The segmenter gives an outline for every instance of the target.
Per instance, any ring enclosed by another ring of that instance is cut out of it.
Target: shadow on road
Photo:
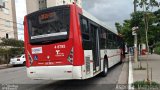
[[[34,85],[36,86],[31,89],[28,90],[36,90],[34,89],[39,90],[115,90],[116,84],[116,82],[111,84],[104,83],[107,82],[108,78],[107,80],[107,75],[106,77],[102,77],[99,75],[98,75],[94,77],[89,79],[83,80],[68,80],[56,81],[55,83],[55,81],[52,83],[41,85]],[[114,71],[115,69],[120,68],[118,67],[122,65],[118,64],[113,67],[109,69],[108,74],[108,75]]]
[[[19,67],[25,67],[25,65],[12,65],[13,68],[16,67],[14,68]]]

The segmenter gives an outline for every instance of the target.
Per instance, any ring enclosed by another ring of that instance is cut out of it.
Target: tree
[[[10,58],[24,53],[24,49],[23,45],[24,47],[24,42],[21,40],[10,39],[2,38],[0,44],[0,57],[5,57],[6,63],[9,63],[9,60]]]
[[[149,77],[149,73],[148,66],[149,68],[148,61],[149,47],[148,35],[149,27],[149,22],[152,15],[152,13],[151,13],[154,7],[158,7],[159,5],[157,1],[155,0],[139,0],[138,5],[139,3],[140,8],[144,9],[143,10],[143,14],[144,18],[143,16],[144,20],[145,30],[146,39],[147,51],[148,51],[147,56],[147,81],[150,82]]]
[[[119,34],[121,34],[122,28],[122,27],[117,21],[115,24],[115,28],[116,27]]]
[[[142,11],[138,11],[136,12],[131,14],[131,19],[129,20],[124,20],[123,26],[122,24],[120,27],[120,24],[116,23],[115,24],[116,27],[119,32],[121,33],[128,45],[132,47],[134,42],[133,43],[134,39],[133,40],[134,37],[132,35],[132,27],[137,26],[139,27],[138,33],[138,37],[141,37],[139,38],[138,39],[138,43],[146,43],[144,42],[145,38],[144,29],[143,16],[143,12]]]
[[[119,33],[123,36],[125,40],[129,45],[129,46],[133,46],[133,41],[132,30],[131,32],[132,27],[137,26],[139,27],[139,29],[137,33],[138,35],[138,41],[139,45],[141,43],[146,43],[145,28],[144,22],[144,18],[143,11],[137,11],[136,13],[132,13],[131,15],[131,19],[127,20],[124,20],[124,23],[121,25],[120,23],[116,22],[115,25]],[[158,25],[160,17],[160,10],[156,10],[158,11],[152,12],[154,13],[150,12],[150,19],[148,23],[150,31],[149,29],[148,33],[148,39],[149,45],[151,45],[155,44],[160,41],[160,26]]]
[[[155,23],[156,23],[159,28],[160,26],[160,9],[156,11],[155,10],[154,14],[156,17],[157,18]]]
[[[0,46],[8,46],[19,47],[23,47],[24,46],[24,42],[21,40],[9,39],[3,38],[1,39],[2,43],[1,41]]]

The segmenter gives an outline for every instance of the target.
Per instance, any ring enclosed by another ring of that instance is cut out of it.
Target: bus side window
[[[114,48],[117,49],[118,48],[117,37],[114,33]]]
[[[101,28],[101,29],[100,42],[101,42],[100,47],[102,49],[106,49],[106,35],[107,37],[106,32],[105,30]]]
[[[108,36],[107,41],[108,39],[107,43],[108,41],[108,49],[114,48],[113,47],[113,36],[111,32],[109,30],[107,36]]]
[[[117,38],[116,45],[117,43],[117,49],[121,48],[120,47],[119,41],[119,37],[115,37]]]
[[[89,26],[88,21],[85,17],[81,16],[80,18],[81,28],[81,32],[83,43],[82,41],[83,45],[83,49],[86,50],[90,50],[93,48],[90,46],[91,40],[90,39]]]
[[[106,46],[105,44],[106,49],[109,49],[109,46],[108,41],[109,43],[108,36],[108,31],[109,30],[105,29],[106,37]]]
[[[117,36],[118,40],[118,43],[117,41],[118,45],[118,49],[122,48],[121,47],[121,43],[122,43],[120,38],[118,37]]]
[[[90,39],[89,34],[88,21],[86,19],[82,18],[81,19],[81,26],[82,38],[85,40],[89,40]]]
[[[114,38],[113,33],[110,33],[110,35],[111,47],[109,48],[114,49]]]

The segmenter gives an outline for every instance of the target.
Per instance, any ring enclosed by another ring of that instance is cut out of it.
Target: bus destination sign
[[[52,12],[48,13],[44,13],[40,15],[39,16],[39,20],[40,24],[51,22],[57,20],[57,16],[55,12]]]

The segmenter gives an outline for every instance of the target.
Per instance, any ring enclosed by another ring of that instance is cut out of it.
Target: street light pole
[[[132,29],[135,34],[134,35],[134,58],[135,64],[138,60],[138,54],[137,41],[137,33],[138,27],[133,27]],[[134,2],[134,13],[138,12],[137,11],[137,0],[134,0],[133,4]]]
[[[138,60],[138,52],[137,48],[138,50],[137,45],[137,33],[138,27],[133,27],[132,29],[132,33],[134,36],[134,62],[136,63]]]
[[[135,64],[138,60],[138,52],[137,48],[138,50],[137,45],[137,32],[136,35],[134,37],[135,41],[134,39],[134,46],[135,44],[134,49],[134,58]]]

